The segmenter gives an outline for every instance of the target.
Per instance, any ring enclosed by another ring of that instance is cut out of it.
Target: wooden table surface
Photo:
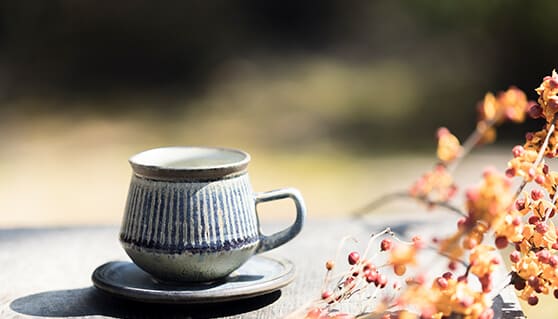
[[[418,213],[414,215],[372,215],[363,220],[344,219],[314,220],[307,221],[300,235],[289,243],[266,254],[286,258],[295,263],[297,274],[295,280],[285,288],[265,296],[241,301],[204,305],[163,305],[147,304],[125,301],[103,294],[93,287],[90,278],[96,267],[110,260],[129,260],[118,242],[118,227],[90,227],[35,229],[0,229],[0,318],[70,317],[123,318],[281,318],[319,297],[324,274],[324,262],[334,256],[339,242],[348,234],[361,241],[353,247],[363,249],[370,235],[389,226],[403,238],[409,238],[416,234],[427,235],[449,233],[456,227],[442,212],[436,213]],[[512,289],[505,289],[495,306],[502,311],[502,318],[524,318]],[[286,225],[270,224],[263,227],[265,232],[272,232]],[[437,262],[428,267],[442,267],[446,262],[440,257]]]

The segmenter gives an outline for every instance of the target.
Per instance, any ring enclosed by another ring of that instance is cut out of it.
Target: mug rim
[[[166,146],[146,150],[131,156],[128,160],[133,170],[134,174],[140,177],[149,178],[160,180],[204,180],[219,179],[241,175],[246,172],[247,166],[251,159],[248,153],[238,149],[219,147],[193,146]],[[197,154],[201,157],[212,155],[221,155],[219,163],[213,164],[206,164],[184,165],[176,164],[177,161],[184,160],[190,155]],[[154,156],[162,153],[164,156]]]

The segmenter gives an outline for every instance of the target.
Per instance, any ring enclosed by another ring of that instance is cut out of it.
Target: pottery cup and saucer
[[[99,289],[114,296],[143,302],[166,303],[209,303],[248,298],[266,294],[286,286],[294,279],[295,271],[294,265],[289,260],[260,254],[280,246],[294,238],[301,230],[304,222],[306,210],[302,196],[296,189],[288,188],[259,193],[253,192],[247,170],[250,159],[249,153],[234,149],[203,147],[164,147],[144,151],[129,158],[133,172],[120,233],[120,242],[132,262],[114,261],[99,266],[92,275],[93,284]],[[257,211],[258,203],[290,198],[296,206],[296,220],[289,227],[269,236],[262,234]]]

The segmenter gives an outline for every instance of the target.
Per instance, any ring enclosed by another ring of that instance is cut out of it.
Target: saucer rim
[[[106,271],[118,264],[134,264],[129,261],[111,261],[103,264],[97,267],[92,274],[91,279],[95,287],[102,291],[111,295],[129,300],[151,303],[176,304],[204,304],[224,302],[245,299],[264,295],[270,293],[286,286],[292,282],[296,276],[295,265],[289,259],[260,255],[251,257],[251,259],[263,259],[274,262],[282,267],[281,271],[274,275],[264,282],[233,288],[225,289],[221,291],[197,290],[165,290],[149,289],[125,286],[112,282],[103,279],[102,272]]]

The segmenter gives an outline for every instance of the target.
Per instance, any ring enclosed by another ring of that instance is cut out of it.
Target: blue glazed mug
[[[129,158],[133,172],[120,234],[121,244],[134,263],[160,281],[181,282],[206,282],[225,277],[238,268],[253,255],[267,251],[288,242],[300,232],[304,222],[306,209],[301,195],[297,190],[289,188],[260,193],[253,193],[246,168],[251,158],[247,153],[233,149],[198,147],[164,147],[145,151]],[[255,206],[260,203],[284,198],[292,198],[296,207],[296,220],[291,226],[270,236],[262,235]]]

